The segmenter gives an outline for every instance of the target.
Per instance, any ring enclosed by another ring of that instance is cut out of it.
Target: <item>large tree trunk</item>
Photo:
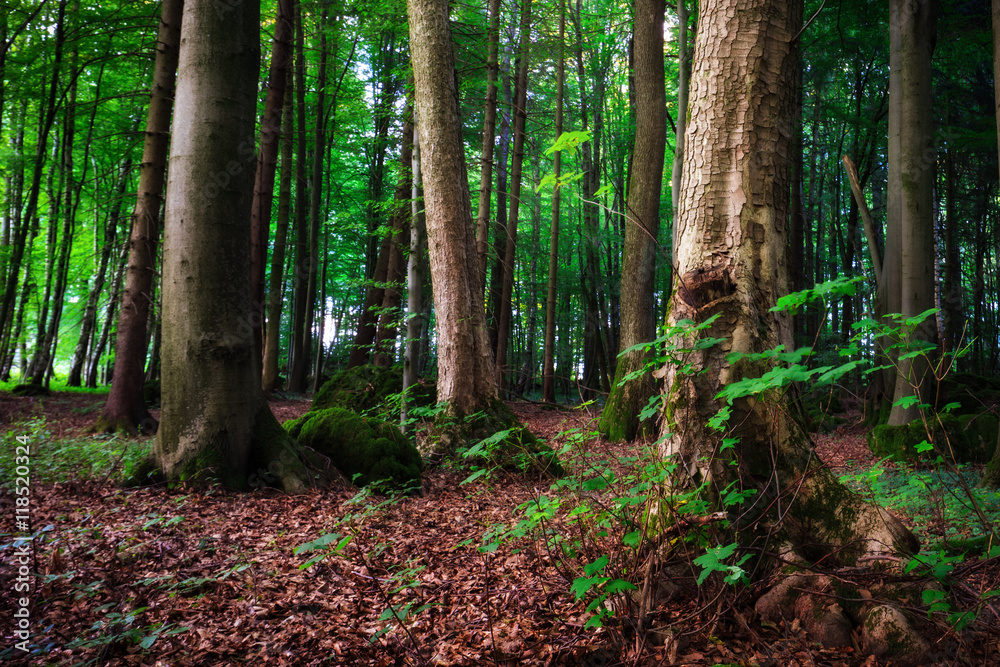
[[[848,491],[816,458],[808,438],[778,396],[759,396],[734,401],[727,436],[739,439],[732,448],[723,448],[722,435],[706,425],[723,403],[715,397],[726,385],[767,372],[767,363],[756,361],[729,362],[728,353],[755,353],[792,343],[789,316],[768,311],[787,290],[786,235],[792,138],[784,126],[793,115],[796,50],[791,38],[800,30],[802,6],[797,0],[751,0],[735,11],[736,0],[705,0],[701,6],[683,177],[677,253],[678,272],[667,320],[673,326],[684,318],[699,322],[720,315],[704,334],[726,341],[688,356],[692,373],[681,375],[672,363],[665,366],[663,453],[676,456],[682,481],[708,484],[709,496],[717,499],[730,482],[740,489],[758,491],[750,508],[743,507],[733,525],[748,529],[738,537],[745,547],[768,520],[781,520],[781,536],[807,557],[851,562],[871,551],[913,551],[917,546],[915,539],[898,521]]]
[[[935,43],[936,0],[892,0],[891,5],[897,5],[895,16],[899,23],[899,38],[901,78],[899,151],[901,191],[900,216],[901,263],[900,267],[901,313],[909,317],[919,314],[935,307],[934,254],[934,185],[936,154],[933,143],[932,88],[931,58]],[[933,395],[932,380],[927,359],[918,356],[899,359],[892,408],[887,422],[892,425],[904,424],[920,417],[920,408],[916,404],[906,407],[895,404],[906,397],[918,396],[921,403],[929,403]],[[934,318],[928,318],[902,341],[934,341],[936,337]]]
[[[133,212],[125,282],[119,314],[115,347],[115,365],[109,396],[95,425],[95,429],[107,431],[133,431],[138,427],[155,430],[156,423],[147,410],[142,392],[147,342],[147,331],[159,233],[159,218],[163,192],[180,41],[180,34],[184,0],[164,0],[159,27],[153,85],[148,111],[136,206]]]
[[[176,111],[173,124],[163,268],[162,367],[162,409],[160,426],[153,452],[157,465],[169,479],[194,480],[214,478],[233,488],[247,488],[254,470],[280,460],[277,471],[286,490],[302,489],[301,467],[294,456],[281,457],[291,443],[269,409],[260,386],[260,360],[256,355],[250,326],[250,218],[254,173],[251,160],[241,169],[228,169],[254,130],[259,59],[259,6],[250,1],[220,12],[212,0],[186,0],[183,16]],[[228,179],[212,179],[217,174],[229,174]]]
[[[621,326],[619,353],[639,344],[651,342],[655,337],[654,286],[657,239],[660,227],[659,208],[663,174],[666,126],[663,49],[664,0],[635,0],[634,37],[636,100],[636,130],[634,154],[627,198],[624,252],[621,280]],[[632,440],[641,432],[650,433],[654,425],[650,422],[640,422],[639,414],[657,389],[649,374],[624,382],[626,375],[643,368],[649,355],[639,351],[631,351],[619,357],[613,384],[599,423],[599,430],[612,440]]]

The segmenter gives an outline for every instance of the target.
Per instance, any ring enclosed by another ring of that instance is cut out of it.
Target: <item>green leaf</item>
[[[293,554],[296,555],[305,552],[319,549],[328,545],[336,541],[342,537],[339,533],[328,533],[310,542],[300,545],[293,550]]]
[[[624,591],[637,590],[637,587],[631,583],[621,579],[615,579],[606,585],[604,589],[608,594],[616,594]]]
[[[637,530],[628,533],[624,536],[622,541],[624,545],[633,548],[638,548],[641,541],[641,532]]]
[[[607,565],[609,561],[608,555],[603,555],[595,561],[584,567],[584,571],[588,576],[592,576],[598,572],[602,571]]]
[[[929,451],[933,451],[934,446],[925,439],[915,446],[916,453],[924,453]]]

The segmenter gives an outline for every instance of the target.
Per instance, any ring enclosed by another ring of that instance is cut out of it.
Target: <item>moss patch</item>
[[[915,462],[936,460],[937,453],[932,450],[924,452],[917,452],[918,445],[925,441],[932,442],[946,459],[954,463],[980,463],[990,460],[994,452],[997,435],[998,421],[995,416],[988,414],[968,414],[962,415],[942,414],[940,418],[940,424],[935,423],[930,439],[922,422],[918,420],[905,425],[897,426],[882,425],[874,427],[868,434],[868,445],[877,456],[889,456],[898,461]]]
[[[555,452],[524,427],[506,404],[498,398],[494,398],[481,410],[470,415],[457,415],[446,407],[436,417],[425,446],[427,455],[436,458],[450,457],[463,450],[477,450],[477,458],[489,465],[499,466],[510,470],[530,470],[557,477],[563,475],[564,471]]]
[[[365,418],[347,409],[334,407],[309,412],[302,417],[285,423],[286,432],[298,439],[299,444],[311,448],[328,457],[337,469],[360,486],[387,479],[392,486],[404,488],[420,482],[423,463],[419,453],[394,424],[371,418]]]
[[[359,413],[385,407],[389,396],[400,393],[402,389],[403,371],[402,366],[382,367],[371,365],[363,365],[336,372],[321,388],[314,398],[310,411],[316,411],[336,407],[343,408]],[[427,406],[434,405],[436,401],[436,388],[434,384],[419,383],[410,389],[409,400],[411,405]]]

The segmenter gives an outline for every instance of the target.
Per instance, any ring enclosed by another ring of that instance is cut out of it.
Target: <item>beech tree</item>
[[[251,1],[220,10],[214,0],[187,0],[184,7],[175,112],[166,211],[163,270],[162,405],[161,421],[153,452],[156,463],[169,479],[218,478],[230,487],[246,488],[250,471],[280,459],[280,480],[287,491],[301,490],[306,482],[295,456],[281,455],[290,450],[290,440],[271,412],[261,389],[261,363],[254,347],[250,297],[250,220],[255,160],[253,141],[259,55],[259,6]]]
[[[790,317],[769,311],[788,288],[786,249],[791,137],[786,124],[793,114],[798,35],[802,18],[802,0],[752,0],[748,2],[733,0],[706,0],[701,3],[691,84],[691,105],[685,145],[676,253],[677,273],[667,320],[673,326],[686,319],[700,324],[717,315],[704,335],[725,341],[689,355],[690,371],[682,373],[671,363],[661,370],[665,380],[662,437],[662,453],[677,456],[682,482],[707,483],[713,498],[732,483],[741,491],[756,491],[746,524],[760,526],[756,519],[772,511],[780,496],[782,536],[806,557],[851,562],[873,551],[914,552],[918,546],[914,537],[898,520],[846,489],[814,455],[808,436],[780,401],[761,396],[733,401],[728,448],[707,421],[724,405],[718,392],[745,377],[761,377],[773,364],[760,360],[731,361],[730,353],[753,354],[792,344]],[[740,539],[750,541],[753,531],[747,530]]]
[[[623,264],[621,278],[621,314],[620,353],[655,339],[654,287],[657,238],[660,226],[659,208],[663,174],[666,127],[663,51],[664,0],[635,0],[634,35],[636,106],[636,140],[626,210]],[[613,440],[633,440],[649,422],[640,422],[639,413],[656,391],[656,386],[648,375],[625,381],[627,375],[643,367],[647,356],[640,350],[631,350],[619,357],[613,383],[599,423],[600,431]]]

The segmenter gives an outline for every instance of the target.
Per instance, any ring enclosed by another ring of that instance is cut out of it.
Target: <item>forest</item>
[[[1000,282],[1000,0],[631,0],[363,0],[108,0],[0,0],[0,552],[4,558],[0,657],[19,665],[979,665],[1000,663]]]

